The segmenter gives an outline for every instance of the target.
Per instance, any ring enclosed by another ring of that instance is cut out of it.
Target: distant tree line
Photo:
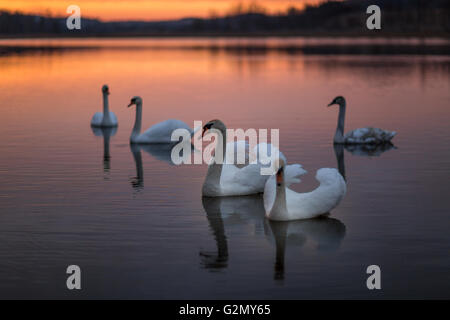
[[[0,11],[0,36],[23,35],[139,35],[154,34],[159,35],[182,34],[196,35],[209,34],[268,34],[273,33],[288,34],[369,34],[374,31],[367,30],[366,25],[367,14],[366,9],[369,5],[376,4],[381,8],[382,16],[382,29],[375,31],[381,34],[418,34],[431,35],[435,34],[448,35],[450,31],[450,0],[349,0],[345,1],[329,1],[316,6],[307,6],[303,11],[292,7],[283,13],[269,15],[263,7],[255,5],[246,8],[237,6],[225,16],[219,16],[213,12],[209,18],[188,18],[179,20],[151,22],[134,21],[118,22],[104,22],[93,19],[82,19],[82,30],[68,30],[66,26],[66,17],[47,17]]]

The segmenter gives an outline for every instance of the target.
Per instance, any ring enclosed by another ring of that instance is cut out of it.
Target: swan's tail
[[[379,144],[380,143],[390,142],[390,140],[394,138],[394,136],[398,133],[395,131],[390,131],[377,128],[374,129],[374,135]]]
[[[386,137],[387,135],[386,141],[389,141],[395,137],[397,133],[396,131],[386,131]]]

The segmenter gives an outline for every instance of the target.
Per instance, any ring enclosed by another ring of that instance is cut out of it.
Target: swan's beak
[[[212,123],[208,123],[203,126],[202,135],[202,139],[203,137],[206,132],[207,131],[211,128],[213,124]]]
[[[281,186],[281,185],[283,181],[283,174],[282,176],[283,171],[283,167],[282,167],[277,171],[276,176],[276,180],[277,186]]]
[[[333,100],[329,105],[328,103],[328,107],[329,107],[335,104],[335,102]]]
[[[129,108],[130,107],[135,103],[131,102],[130,102],[127,107]]]

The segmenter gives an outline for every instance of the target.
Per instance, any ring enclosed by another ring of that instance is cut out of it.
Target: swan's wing
[[[231,164],[244,165],[249,163],[249,147],[250,149],[248,142],[245,140],[239,140],[237,141],[232,141],[227,143],[226,148],[226,161],[225,163]],[[238,159],[238,155],[244,155],[243,159],[239,158]],[[239,163],[243,161],[245,163]],[[239,162],[237,161],[240,160]]]
[[[96,112],[92,118],[91,123],[92,126],[100,126],[102,125],[103,117],[103,113],[101,112],[97,112],[97,114]]]
[[[315,218],[329,211],[322,211],[320,205],[320,200],[314,192],[314,191],[306,193],[298,193],[286,187],[286,206],[289,217],[285,220],[297,220]]]
[[[301,182],[300,176],[301,176],[307,173],[307,171],[299,164],[294,164],[290,165],[285,166],[285,183],[287,187],[293,183],[297,183]]]
[[[345,181],[343,177],[336,168],[322,168],[317,171],[316,175],[316,179],[319,181],[320,185],[318,189],[321,188],[320,192],[321,191],[326,193],[327,205],[328,203],[329,208],[327,212],[331,210],[338,205],[345,195],[347,190],[347,186]]]
[[[317,171],[316,178],[320,183],[319,187],[312,191],[307,193],[298,193],[286,187],[286,203],[289,214],[292,219],[306,219],[318,217],[329,212],[337,206],[346,194],[346,185],[345,181],[339,172],[333,168],[322,168]]]
[[[262,165],[265,167],[272,167],[272,162],[271,164],[272,159],[281,158],[286,162],[286,158],[280,150],[271,144],[265,143],[261,143],[257,145],[251,150],[249,143],[245,140],[240,140],[238,141],[232,141],[227,143],[226,153],[227,151],[226,159],[226,163],[232,164],[231,163],[239,165],[244,164],[238,162],[237,154],[241,152],[245,155],[244,158],[245,164],[251,163]]]
[[[222,169],[221,182],[221,188],[225,194],[232,195],[245,195],[263,192],[265,183],[268,177],[260,174],[261,167],[259,165],[253,164],[248,165],[242,168],[239,168],[232,164],[225,164]]]
[[[273,158],[274,159],[280,158],[284,160],[285,163],[287,163],[287,160],[283,153],[276,147],[269,143],[261,143],[256,146],[253,149],[254,156],[256,156],[258,160],[258,163],[268,166],[272,164],[271,162]]]
[[[346,142],[351,143],[360,144],[378,144],[388,142],[396,135],[396,131],[389,131],[378,128],[367,127],[363,128],[356,129],[347,133],[344,138]]]
[[[143,133],[137,138],[138,143],[175,143],[171,140],[172,132],[177,129],[186,129],[190,134],[192,130],[187,124],[182,121],[178,120],[171,119],[156,124],[151,127]]]
[[[385,131],[388,136],[388,139],[389,141],[394,138],[397,134],[397,132],[395,131]]]
[[[118,123],[117,117],[115,113],[114,112],[110,112],[110,116],[111,124],[113,125],[117,125]]]
[[[389,142],[397,133],[396,131],[390,131],[377,128],[374,128],[375,134],[379,141],[385,142]]]

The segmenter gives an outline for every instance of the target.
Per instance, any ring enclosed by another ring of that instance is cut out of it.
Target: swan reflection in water
[[[275,240],[276,253],[275,266],[275,272],[274,279],[283,281],[285,272],[285,253],[287,247],[302,247],[311,242],[314,243],[314,248],[318,251],[324,251],[328,252],[338,250],[343,239],[346,233],[346,227],[342,222],[334,218],[324,217],[319,218],[286,222],[280,221],[268,221],[273,236]]]
[[[183,154],[184,150],[189,150],[193,151],[194,149],[192,145],[189,141],[184,142],[169,144],[130,144],[130,149],[134,159],[136,167],[136,177],[131,178],[131,184],[134,189],[139,190],[143,188],[144,186],[143,163],[142,162],[141,150],[149,154],[153,157],[158,160],[166,163],[170,165],[176,165],[172,160],[171,156],[173,147],[174,148],[177,144],[181,150],[179,154],[181,158],[186,155]],[[180,143],[186,143],[186,146],[180,145]]]
[[[333,251],[338,249],[346,232],[345,225],[337,219],[325,217],[315,219],[301,220],[289,222],[278,222],[266,220],[262,194],[253,196],[229,197],[203,197],[202,202],[212,232],[216,243],[216,252],[200,250],[201,265],[205,268],[215,271],[226,268],[228,264],[229,252],[226,229],[236,225],[244,225],[249,224],[254,225],[255,235],[275,243],[276,252],[274,278],[279,280],[284,278],[284,266],[286,247],[302,246],[310,241],[316,244],[315,248],[320,251]]]
[[[340,173],[346,181],[345,163],[344,156],[344,149],[352,154],[352,155],[370,157],[377,157],[382,155],[383,153],[393,149],[397,149],[397,147],[389,142],[387,143],[377,145],[373,144],[356,144],[348,145],[338,144],[334,144],[334,150],[338,166],[338,169]]]
[[[202,258],[202,265],[206,268],[212,270],[226,268],[228,264],[228,246],[225,227],[225,224],[229,226],[246,224],[251,223],[255,225],[255,230],[264,230],[264,209],[262,195],[250,195],[248,196],[222,197],[202,197],[202,203],[207,216],[208,221],[216,242],[217,252],[201,251],[200,255]],[[261,236],[264,233],[260,232]]]
[[[98,137],[103,137],[104,143],[103,165],[104,174],[105,173],[109,173],[109,172],[111,168],[110,143],[110,138],[114,136],[115,135],[117,131],[117,127],[91,127],[93,134]]]

